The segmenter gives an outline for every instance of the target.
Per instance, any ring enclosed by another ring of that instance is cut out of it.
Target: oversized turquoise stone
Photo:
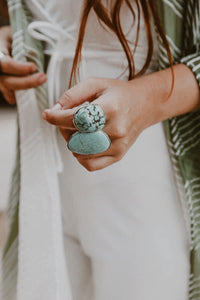
[[[100,153],[106,151],[110,146],[110,140],[106,133],[100,130],[95,132],[89,133],[78,132],[73,135],[70,139],[68,143],[68,146],[69,150],[75,153],[83,155],[87,155]]]
[[[95,131],[103,129],[104,126],[106,121],[105,115],[103,111],[99,105],[91,104],[90,104],[79,108],[77,112],[75,113],[74,117],[74,121],[75,125],[81,133],[82,132],[95,132]]]

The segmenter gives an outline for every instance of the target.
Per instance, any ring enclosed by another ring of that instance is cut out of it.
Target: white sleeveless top
[[[169,185],[174,185],[173,173],[163,128],[162,123],[157,123],[143,131],[121,161],[102,170],[91,174],[82,167],[72,156],[70,152],[66,148],[66,143],[63,138],[59,138],[58,146],[61,153],[62,161],[64,168],[63,176],[68,179],[64,188],[67,194],[74,194],[74,198],[79,197],[89,185],[99,186],[99,182],[109,182],[113,181],[114,186],[119,187],[126,182],[125,192],[124,196],[132,194],[132,189],[143,189],[145,185],[152,181],[152,188],[157,189],[161,188],[166,195],[169,193]],[[35,21],[29,25],[29,30],[32,35],[47,42],[45,52],[51,55],[47,73],[48,79],[50,106],[57,100],[67,86],[69,81],[76,42],[82,5],[82,0],[37,0],[25,0],[28,6],[34,15]],[[128,66],[126,57],[122,48],[114,33],[104,28],[97,19],[95,13],[91,11],[87,27],[85,39],[83,47],[83,55],[81,67],[81,80],[91,76],[113,78],[117,78],[123,80],[128,80]],[[121,13],[122,26],[130,43],[131,48],[134,49],[134,44],[136,37],[137,11],[133,0],[132,3],[136,16],[135,26],[133,26],[133,18],[127,6],[123,5]],[[141,69],[145,61],[148,47],[145,29],[144,20],[141,13],[140,33],[138,44],[134,56],[136,72]],[[155,71],[157,67],[157,46],[154,28],[153,31],[155,45],[153,57],[147,72]],[[104,186],[105,197],[107,197],[111,191]],[[79,182],[79,189],[76,188],[76,182]],[[110,2],[105,0],[105,4]],[[37,34],[39,30],[42,34]]]
[[[47,42],[45,54],[46,53],[51,55],[51,60],[47,71],[49,85],[50,105],[58,99],[60,95],[68,85],[73,58],[76,45],[83,0],[70,0],[66,1],[60,0],[55,1],[49,0],[26,0],[26,4],[32,12],[35,20],[40,22],[34,22],[29,26],[29,30],[32,35]],[[93,9],[89,16],[82,52],[82,60],[80,68],[80,80],[93,76],[97,77],[116,78],[123,80],[128,80],[128,65],[126,57],[121,45],[116,36],[111,30],[105,28],[99,21]],[[133,24],[133,17],[128,7],[124,4],[121,10],[121,17],[122,27],[133,52],[136,36],[138,18],[136,6],[133,0],[132,7],[136,13],[134,27]],[[144,21],[141,13],[140,31],[139,40],[134,57],[136,72],[141,70],[146,58],[148,47]],[[157,46],[154,28],[153,31],[155,45],[153,57],[151,63],[147,72],[151,72],[157,69]],[[104,1],[109,5],[108,1]]]
[[[176,199],[177,195],[173,177],[173,173],[170,160],[162,123],[157,123],[143,131],[121,161],[97,172],[90,173],[83,168],[66,148],[66,141],[59,135],[57,144],[60,150],[63,167],[63,171],[59,176],[59,185],[61,197],[64,226],[69,228],[73,227],[72,215],[78,212],[72,212],[73,203],[77,201],[78,205],[74,205],[77,210],[81,210],[81,203],[87,207],[87,203],[93,203],[93,199],[106,199],[106,202],[118,203],[124,199],[124,205],[129,205],[132,212],[131,204],[138,201],[145,210],[147,201],[152,205],[151,213],[155,213],[156,222],[157,200],[160,204],[160,199],[155,199],[154,194],[165,194],[165,199],[169,199],[169,205]],[[26,0],[26,4],[32,12],[35,20],[28,27],[29,32],[36,38],[45,41],[45,53],[51,56],[47,71],[50,106],[55,103],[68,85],[69,81],[76,43],[83,0]],[[82,55],[80,74],[80,81],[91,76],[123,79],[128,80],[128,65],[123,49],[114,33],[104,28],[97,19],[95,13],[91,11],[87,26]],[[136,38],[137,12],[134,1],[131,1],[136,13],[136,20],[133,27],[133,17],[125,4],[121,12],[122,27],[133,51]],[[145,61],[148,47],[143,17],[141,16],[140,32],[138,44],[134,56],[136,72],[141,69]],[[153,57],[147,72],[151,72],[157,70],[157,50],[155,34],[153,30],[155,45]],[[147,186],[152,192],[146,197],[143,192]],[[88,205],[88,214],[92,212],[92,206]],[[62,299],[71,299],[64,294]],[[110,0],[104,2],[109,4]]]
[[[121,208],[126,206],[126,210],[133,211],[131,203],[141,204],[141,213],[149,214],[146,205],[148,201],[151,213],[155,213],[155,223],[156,221],[157,203],[163,199],[155,199],[154,194],[164,194],[170,206],[177,196],[174,186],[173,174],[170,161],[162,124],[158,123],[144,130],[121,161],[97,172],[90,173],[83,168],[66,148],[66,141],[59,135],[57,145],[60,149],[63,172],[59,174],[59,190],[63,207],[62,212],[68,228],[73,225],[72,216],[77,213],[70,208],[78,198],[77,210],[81,210],[81,204],[88,208],[88,216],[92,211],[92,206],[86,204],[104,199],[108,203],[116,204],[123,201]],[[47,278],[45,270],[56,270],[51,274],[52,283],[46,291],[41,287],[41,292],[37,296],[44,295],[43,299],[72,299],[66,293],[67,286],[65,279],[64,261],[60,220],[60,205],[58,193],[57,176],[54,163],[50,164],[50,168],[46,168],[49,160],[54,158],[48,154],[44,174],[49,177],[48,185],[43,186],[44,177],[37,185],[41,185],[41,189],[34,191],[35,198],[38,198],[32,211],[32,203],[26,201],[28,187],[33,185],[31,180],[27,186],[24,175],[23,190],[25,195],[21,204],[21,227],[23,231],[20,242],[20,264],[21,276],[20,287],[25,296],[19,299],[28,299],[35,296],[34,287],[41,286],[42,278]],[[25,0],[34,17],[34,21],[28,27],[29,32],[36,38],[45,41],[45,52],[51,56],[47,69],[49,98],[51,107],[55,103],[68,85],[76,42],[80,16],[82,0]],[[81,65],[81,80],[91,76],[113,78],[128,80],[127,60],[119,42],[114,34],[100,25],[93,11],[91,11],[87,27],[83,50],[83,57]],[[147,43],[143,19],[141,19],[139,42],[134,56],[136,72],[142,68],[146,57]],[[121,16],[124,31],[128,39],[133,42],[130,45],[133,50],[136,37],[137,11],[136,12],[136,24],[132,26],[133,19],[127,7],[123,6]],[[30,145],[29,143],[24,154],[24,158],[22,166],[25,170],[29,180],[36,169],[31,167],[35,160],[28,153]],[[157,51],[155,47],[153,59],[147,72],[154,71],[157,67]],[[24,275],[26,270],[28,270],[27,280],[29,284],[24,284]],[[151,192],[144,196],[143,192],[147,186]],[[35,272],[39,269],[34,267],[39,262],[41,272]],[[35,136],[31,137],[31,142],[38,142]],[[40,223],[35,226],[35,220],[38,220],[38,213]],[[112,211],[104,208],[109,215]],[[43,147],[38,146],[37,148],[39,152]],[[37,238],[31,238],[37,232]],[[45,228],[41,232],[37,228]],[[45,241],[43,234],[47,232]],[[49,252],[49,242],[52,247]],[[34,241],[41,241],[41,243],[34,243]],[[117,214],[120,218],[120,209]],[[45,159],[39,157],[41,162]],[[105,0],[106,3],[113,0]],[[53,148],[49,143],[49,149]],[[31,254],[34,247],[34,255]],[[26,126],[25,120],[22,125]],[[51,182],[53,187],[49,188]],[[131,1],[133,6],[135,1]]]

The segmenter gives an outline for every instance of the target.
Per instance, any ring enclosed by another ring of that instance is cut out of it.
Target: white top
[[[29,27],[29,32],[37,38],[46,41],[46,53],[52,56],[48,69],[48,79],[50,89],[49,91],[50,97],[50,105],[54,105],[51,102],[55,102],[68,84],[76,44],[83,1],[79,0],[67,1],[59,0],[55,1],[47,0],[38,0],[37,2],[32,0],[26,0],[27,5],[34,15],[35,20],[40,22],[33,22]],[[116,36],[111,30],[103,28],[96,16],[95,12],[92,10],[89,16],[82,52],[82,61],[80,69],[81,80],[91,76],[111,78],[117,78],[123,80],[128,80],[128,65],[126,57],[121,45]],[[134,50],[138,18],[135,2],[133,1],[132,5],[136,14],[135,23],[133,27],[133,17],[128,7],[124,4],[121,10],[121,17],[122,27],[126,35],[132,50]],[[148,46],[147,41],[144,20],[141,13],[140,32],[137,48],[134,56],[136,72],[140,71],[146,59]],[[155,41],[154,53],[151,64],[148,70],[149,73],[157,68],[157,44],[153,27],[154,43]],[[109,4],[110,1],[104,1]],[[63,63],[64,58],[67,60]]]
[[[92,187],[94,195],[85,197],[84,201],[91,201],[91,197],[113,198],[113,189],[117,198],[122,196],[127,199],[134,194],[138,202],[143,204],[144,209],[147,200],[153,205],[152,211],[156,210],[156,205],[152,195],[157,190],[172,202],[174,200],[171,196],[172,191],[176,199],[172,170],[162,125],[159,123],[143,131],[123,159],[119,162],[98,172],[89,173],[75,160],[66,148],[66,142],[60,136],[58,144],[64,169],[60,177],[64,183],[59,186],[61,192],[67,196],[69,202],[84,195],[88,195],[88,187]],[[41,180],[37,203],[26,196],[20,206],[21,212],[21,227],[26,233],[21,234],[22,243],[20,243],[23,257],[20,261],[20,270],[24,270],[24,265],[27,266],[28,274],[33,276],[21,276],[21,286],[29,295],[19,300],[32,299],[36,296],[33,290],[35,281],[42,282],[41,278],[46,278],[44,274],[32,271],[39,261],[42,269],[46,266],[56,266],[55,272],[48,274],[53,278],[49,287],[52,291],[46,290],[43,299],[70,300],[70,295],[65,292],[66,287],[64,275],[60,271],[63,260],[62,245],[60,230],[59,199],[57,189],[52,198],[52,188],[44,189],[44,183],[48,178],[54,188],[56,179],[51,175],[55,173],[55,168],[47,169],[45,178],[42,173],[43,169],[42,165],[41,174],[37,174],[37,183]],[[35,21],[29,25],[29,31],[34,37],[46,41],[46,53],[52,55],[47,69],[50,106],[57,100],[68,84],[69,80],[76,42],[80,16],[82,0],[26,0],[27,5],[33,13]],[[83,50],[83,57],[81,65],[81,80],[91,76],[115,78],[127,80],[128,76],[127,61],[123,49],[113,32],[107,31],[99,24],[93,11],[91,11],[87,27]],[[147,48],[147,42],[143,19],[141,19],[139,42],[134,56],[136,72],[141,69],[146,58]],[[136,16],[136,24],[132,26],[132,17],[128,8],[124,5],[121,12],[124,31],[127,32],[127,38],[133,43],[129,44],[133,50],[136,36],[137,12]],[[32,173],[36,168],[30,169],[30,163],[39,163],[29,155],[30,145],[24,156],[30,158],[21,165],[32,178]],[[151,72],[157,68],[157,51],[155,46],[153,60],[147,72]],[[22,194],[29,193],[28,187],[32,186],[32,180],[27,186],[25,174]],[[148,200],[141,192],[148,185],[152,190]],[[36,231],[41,238],[41,243],[33,244],[32,237]],[[54,246],[48,250],[52,256],[46,254],[41,257],[47,243]],[[25,97],[23,108],[29,108],[31,97]],[[35,222],[39,214],[41,223],[35,228]],[[28,250],[22,245],[24,241],[32,246]],[[32,142],[36,143],[38,134],[30,137]],[[27,120],[25,120],[21,127],[26,129]],[[26,203],[31,201],[31,207]],[[25,279],[30,283],[24,284]],[[47,138],[45,131],[43,136]],[[45,236],[42,232],[48,232]],[[34,100],[32,106],[36,105]],[[30,100],[27,105],[27,98]],[[105,4],[110,2],[105,0]],[[33,210],[33,206],[38,208]],[[77,209],[81,209],[80,205]]]

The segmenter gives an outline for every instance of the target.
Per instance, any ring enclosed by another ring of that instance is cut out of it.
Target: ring
[[[104,113],[100,106],[95,104],[88,104],[90,105],[81,106],[75,113],[73,119],[74,124],[77,129],[81,132],[89,133],[90,132],[95,132],[95,131],[103,129],[104,126],[106,122],[106,118]]]
[[[104,113],[100,106],[93,104],[88,104],[90,105],[85,105],[78,108],[74,115],[73,121],[75,126],[79,131],[72,135],[67,145],[69,150],[75,153],[83,155],[87,155],[96,154],[104,152],[108,150],[111,144],[111,142],[107,134],[102,130],[106,122],[106,118]]]
[[[98,154],[107,151],[111,145],[111,142],[107,134],[101,130],[97,130],[99,131],[87,133],[83,132],[77,132],[73,135],[71,137],[67,145],[68,148],[71,152],[83,155],[89,155]]]

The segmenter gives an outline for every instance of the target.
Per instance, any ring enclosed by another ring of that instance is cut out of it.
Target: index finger
[[[12,57],[8,56],[6,56],[2,58],[0,62],[1,64],[1,71],[5,74],[22,76],[27,75],[36,71],[37,70],[37,66],[34,63],[30,62],[21,62],[15,61]]]
[[[103,78],[97,78],[93,77],[85,80],[79,83],[73,87],[66,91],[64,93],[61,97],[57,103],[61,105],[63,109],[70,109],[72,108],[80,105],[87,101],[87,102],[91,102],[95,99],[101,94],[102,94],[106,87],[108,80]]]
[[[75,128],[73,121],[74,114],[76,110],[77,109],[70,109],[64,110],[61,109],[59,110],[48,109],[44,111],[42,115],[43,119],[50,123],[50,124],[54,125],[68,129],[74,130]]]
[[[75,129],[76,127],[74,124],[74,115],[78,110],[81,106],[77,106],[70,109],[67,109],[64,107],[58,102],[53,108],[45,110],[42,115],[43,119],[50,123],[50,124],[69,129]],[[91,104],[95,104],[100,106],[106,116],[106,120],[109,120],[110,116],[110,112],[111,110],[109,106],[109,101],[107,101],[107,97],[109,100],[109,96],[104,95],[102,96],[101,96],[97,99],[91,102]]]

